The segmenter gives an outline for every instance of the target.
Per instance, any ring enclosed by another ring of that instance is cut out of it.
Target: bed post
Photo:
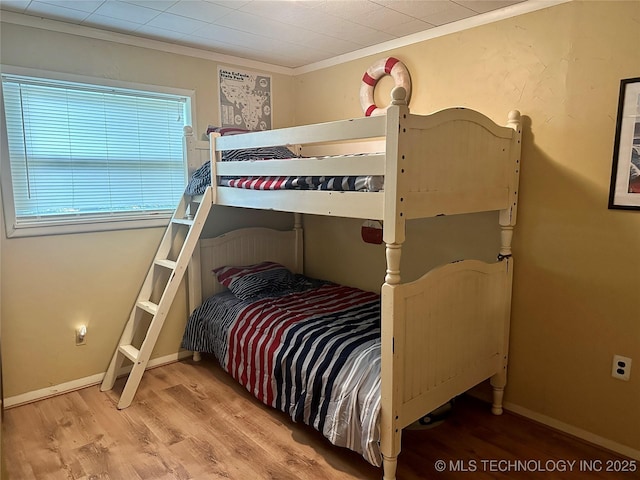
[[[304,242],[303,233],[302,218],[303,218],[301,213],[294,213],[294,221],[295,243],[295,267],[296,273],[304,274]]]
[[[383,460],[383,480],[396,480],[397,462],[401,447],[401,437],[400,408],[403,385],[402,366],[398,352],[402,351],[402,334],[396,334],[396,330],[402,328],[402,322],[395,299],[395,289],[401,283],[400,266],[402,246],[405,240],[405,214],[403,209],[406,184],[404,140],[406,132],[402,125],[409,112],[407,107],[406,90],[399,86],[391,91],[392,102],[387,111],[387,140],[384,201],[383,238],[386,245],[386,260],[387,264],[385,280],[381,290],[382,301],[381,318],[381,382],[380,447]]]
[[[401,346],[396,344],[395,299],[394,301],[395,288],[400,282],[401,243],[386,243],[386,256],[387,266],[385,280],[382,291],[381,327],[382,331],[381,348],[381,381],[380,446],[383,462],[383,480],[396,480],[397,461],[401,446],[401,433],[398,408],[401,385],[402,381],[400,367],[396,353],[396,347],[400,350]]]
[[[499,222],[501,229],[501,246],[497,260],[505,262],[506,274],[505,313],[505,326],[501,352],[502,366],[501,370],[492,376],[490,381],[493,390],[492,413],[500,416],[503,412],[503,398],[507,377],[508,352],[512,285],[513,273],[512,244],[513,232],[516,222],[521,146],[521,120],[519,111],[514,110],[509,113],[507,126],[514,129],[510,151],[512,167],[510,186],[510,207],[500,211]]]

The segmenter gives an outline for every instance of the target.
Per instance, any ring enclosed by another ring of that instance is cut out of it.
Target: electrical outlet
[[[79,326],[81,327],[76,328],[76,345],[78,346],[87,344],[86,343],[86,336],[87,330],[85,325]]]
[[[619,355],[614,355],[613,359],[612,372],[612,377],[620,380],[629,381],[630,377],[630,372],[632,361],[633,359]]]

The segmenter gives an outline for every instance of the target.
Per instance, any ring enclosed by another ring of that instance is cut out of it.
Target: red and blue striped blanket
[[[376,466],[381,464],[379,445],[380,375],[380,298],[378,294],[329,283],[312,282],[314,287],[264,296],[251,300],[241,300],[228,291],[211,297],[193,312],[186,327],[182,347],[189,350],[213,353],[224,369],[261,401],[290,415],[294,421],[306,423],[324,434],[333,444],[349,448],[362,454],[365,459]]]

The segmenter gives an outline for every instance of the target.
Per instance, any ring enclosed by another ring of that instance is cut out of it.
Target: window
[[[189,95],[134,88],[127,88],[14,74],[2,72],[2,92],[6,131],[6,144],[9,160],[2,163],[3,198],[8,236],[21,236],[153,226],[165,223],[178,203],[186,185],[186,162],[183,151],[183,127],[191,123]]]

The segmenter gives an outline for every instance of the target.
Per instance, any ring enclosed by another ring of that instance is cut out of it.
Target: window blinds
[[[32,223],[58,221],[119,219],[142,216],[175,209],[186,185],[186,171],[182,147],[183,130],[186,120],[186,98],[178,96],[9,75],[2,75],[3,91],[17,227]]]

